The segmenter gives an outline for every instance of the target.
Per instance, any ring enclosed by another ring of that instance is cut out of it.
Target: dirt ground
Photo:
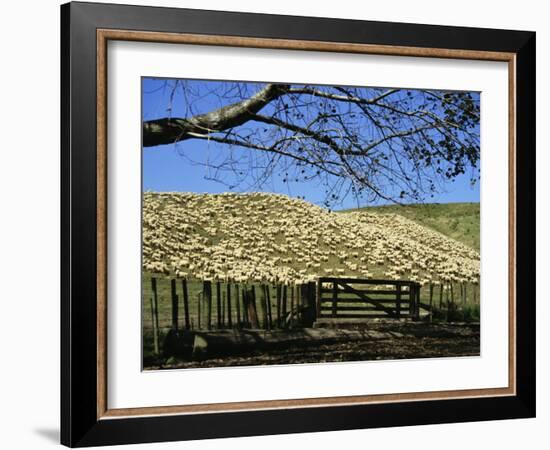
[[[209,358],[198,360],[185,360],[172,357],[144,361],[144,370],[244,366],[334,362],[434,358],[468,356],[478,356],[480,352],[479,324],[404,324],[377,324],[369,327],[381,331],[397,332],[402,336],[388,339],[325,344],[295,345],[284,348],[272,349],[268,351],[250,351],[243,354]]]

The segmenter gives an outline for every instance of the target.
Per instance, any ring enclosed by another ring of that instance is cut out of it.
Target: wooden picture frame
[[[528,32],[237,13],[85,3],[76,2],[61,6],[61,114],[62,118],[61,191],[62,216],[61,243],[61,376],[61,442],[68,446],[85,446],[365,428],[455,422],[535,417],[535,33]],[[116,410],[107,406],[106,246],[107,242],[106,215],[106,142],[107,131],[106,104],[107,45],[108,40],[117,40],[333,52],[506,61],[509,68],[509,240],[506,244],[509,250],[509,386],[503,388],[344,397],[334,397],[209,404],[200,406],[182,405]]]

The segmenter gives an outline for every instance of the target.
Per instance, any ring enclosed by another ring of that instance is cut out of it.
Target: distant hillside
[[[262,193],[239,194],[145,193],[143,203],[143,268],[145,272],[171,274],[182,277],[202,279],[227,279],[239,282],[268,282],[301,283],[332,275],[353,277],[407,279],[424,283],[431,281],[464,281],[477,282],[479,275],[479,253],[472,248],[407,218],[378,208],[356,212],[335,213],[301,200],[281,195]]]
[[[387,206],[370,207],[345,211],[344,212],[356,211],[360,212],[362,211],[372,213],[391,213],[400,215],[439,232],[451,238],[461,242],[478,251],[480,248],[480,203],[456,203],[436,204],[393,205]]]

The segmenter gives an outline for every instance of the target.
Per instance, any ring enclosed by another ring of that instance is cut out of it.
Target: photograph
[[[59,277],[46,276],[60,287],[59,330],[60,359],[42,350],[38,366],[55,362],[56,369],[42,371],[55,381],[60,394],[59,410],[59,441],[68,447],[189,442],[214,439],[275,442],[317,439],[323,449],[366,437],[384,445],[389,440],[409,446],[427,425],[437,445],[446,440],[461,449],[473,440],[490,445],[497,435],[505,448],[517,448],[534,423],[537,412],[536,209],[536,22],[520,8],[507,16],[478,8],[457,8],[452,18],[427,6],[417,15],[391,7],[387,16],[355,3],[321,11],[296,6],[261,9],[257,3],[232,11],[197,8],[74,2],[61,5],[56,55],[60,56],[60,71],[44,72],[44,93],[59,93],[61,102],[38,102],[47,109],[59,105],[61,127],[45,127],[60,136],[60,162]],[[49,203],[35,200],[44,190],[29,188],[29,201],[21,201],[20,190],[30,185],[22,177],[58,179],[46,165],[22,162],[13,166],[9,199],[23,206],[30,229]],[[29,285],[29,272],[11,256],[4,259],[21,273],[9,286]],[[38,237],[43,245],[56,241],[34,231],[12,241],[19,256],[22,242]],[[29,315],[50,329],[57,322],[43,314]],[[32,50],[42,39],[31,39],[23,55],[47,55]],[[37,73],[31,66],[16,71],[19,77]],[[47,251],[44,267],[50,268],[55,251]]]
[[[149,370],[454,357],[480,356],[480,127],[481,103],[480,92],[382,87],[143,77],[141,84],[142,147],[142,370]]]

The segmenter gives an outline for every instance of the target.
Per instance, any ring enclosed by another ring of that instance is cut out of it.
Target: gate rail
[[[317,290],[317,318],[390,318],[399,319],[403,318],[418,319],[420,310],[420,284],[416,282],[403,280],[382,280],[347,278],[323,277],[318,279]]]

